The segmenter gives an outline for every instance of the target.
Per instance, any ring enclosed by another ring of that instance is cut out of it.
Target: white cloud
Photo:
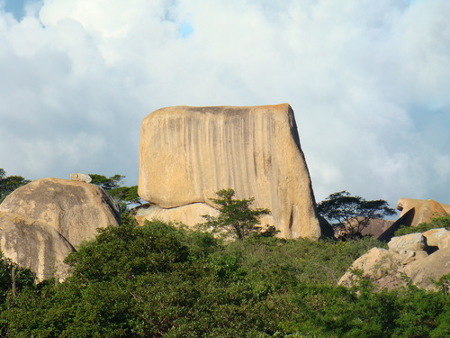
[[[367,198],[386,198],[393,205],[399,197],[431,198],[450,204],[446,186],[449,182],[448,162],[450,99],[447,92],[450,84],[450,3],[445,0],[416,1],[390,0],[338,1],[334,0],[296,1],[217,0],[213,1],[115,0],[46,0],[39,11],[31,4],[24,19],[19,22],[6,13],[0,12],[0,163],[9,173],[32,178],[51,176],[66,177],[72,171],[126,175],[130,184],[136,184],[138,143],[140,120],[153,110],[168,105],[253,105],[289,102],[295,109],[302,143],[312,176],[317,199],[321,200],[330,193],[344,189]]]

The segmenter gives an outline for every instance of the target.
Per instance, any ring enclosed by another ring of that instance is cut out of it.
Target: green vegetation
[[[122,213],[122,226],[100,229],[96,239],[83,245],[65,259],[71,267],[71,276],[61,283],[51,280],[35,285],[33,275],[29,270],[20,268],[4,257],[0,256],[0,335],[4,337],[283,337],[441,337],[450,336],[450,275],[444,276],[436,283],[440,291],[436,292],[421,290],[413,286],[393,291],[374,292],[370,282],[362,279],[358,285],[352,288],[337,286],[337,282],[354,260],[373,247],[383,247],[383,243],[370,238],[352,239],[345,241],[314,241],[306,239],[290,240],[275,238],[273,228],[266,232],[258,224],[261,216],[268,214],[268,209],[251,209],[252,199],[236,200],[233,190],[221,190],[213,201],[218,205],[219,216],[206,218],[208,226],[239,239],[231,242],[216,238],[210,233],[178,227],[158,221],[147,222],[143,227],[137,226],[128,212]],[[119,188],[122,203],[133,199],[134,187],[121,187],[122,176],[118,175],[108,178],[98,174],[94,179],[110,193]],[[372,217],[378,212],[387,212],[386,205],[360,199],[347,203],[341,199],[341,209],[360,210],[357,203],[373,210]],[[433,219],[431,227],[449,227],[450,216]],[[350,197],[348,193],[342,192],[333,197],[339,198]]]
[[[6,176],[6,173],[4,169],[0,168],[0,203],[13,191],[21,186],[26,184],[30,182],[30,181],[25,179],[21,176]]]
[[[433,220],[429,223],[422,223],[417,226],[413,227],[409,226],[400,226],[400,228],[395,232],[395,236],[400,236],[408,234],[420,232],[424,232],[432,229],[443,228],[450,230],[450,216],[441,216],[443,217],[438,217],[431,219]]]
[[[97,174],[88,174],[92,179],[91,183],[99,186],[105,190],[111,196],[116,200],[119,206],[119,211],[122,213],[128,211],[130,206],[137,205],[141,205],[142,201],[138,194],[138,186],[132,186],[130,187],[126,186],[122,186],[122,181],[126,177],[118,174],[108,177]]]
[[[4,299],[0,319],[3,335],[14,337],[123,337],[127,336],[148,337],[245,337],[294,336],[345,337],[428,336],[441,337],[450,334],[450,296],[444,292],[427,292],[413,287],[397,291],[373,293],[367,282],[352,290],[336,286],[336,282],[352,262],[369,248],[380,243],[369,239],[341,242],[321,241],[315,242],[307,239],[285,240],[272,237],[251,237],[226,244],[207,233],[177,228],[161,222],[153,221],[139,227],[127,221],[120,227],[111,227],[101,230],[95,241],[87,243],[67,258],[73,273],[65,282],[56,285],[52,281],[36,285],[28,285],[11,298],[11,289]],[[2,285],[12,285],[8,281]]]
[[[250,206],[253,202],[255,198],[238,200],[234,198],[235,192],[233,189],[222,189],[216,193],[219,198],[210,198],[218,206],[219,216],[204,215],[206,222],[202,224],[203,228],[210,229],[215,233],[221,233],[227,236],[231,236],[236,239],[241,240],[250,236],[257,234],[264,236],[273,236],[276,232],[274,227],[269,226],[265,229],[259,225],[261,216],[270,214],[270,210],[262,208],[252,209]]]

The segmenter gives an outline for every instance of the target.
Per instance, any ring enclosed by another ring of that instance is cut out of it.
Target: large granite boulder
[[[317,238],[321,237],[321,230],[317,216],[309,173],[301,147],[293,112],[288,104],[271,106],[239,107],[194,107],[182,106],[159,109],[146,117],[142,123],[140,144],[139,195],[154,206],[155,213],[149,212],[145,218],[150,219],[162,212],[167,219],[176,221],[177,208],[190,206],[189,217],[185,216],[184,221],[187,225],[194,225],[205,210],[205,206],[214,206],[210,199],[216,197],[214,193],[221,189],[233,188],[237,198],[255,198],[254,207],[269,208],[272,214],[262,221],[277,226],[281,237],[290,238],[304,237]]]
[[[46,178],[31,182],[19,188],[9,195],[0,205],[0,211],[13,214],[50,226],[60,234],[72,245],[76,247],[82,242],[94,239],[97,233],[97,228],[103,228],[109,225],[118,226],[120,221],[119,216],[109,195],[98,186],[79,181],[50,178]]]
[[[422,223],[429,223],[433,218],[442,216],[446,216],[450,215],[450,205],[442,204],[434,200],[425,200],[405,198],[401,198],[398,202],[396,208],[401,211],[400,217],[404,216],[406,213],[410,212],[411,216],[407,219],[405,219],[403,225],[410,226],[416,226]]]
[[[54,277],[62,281],[67,275],[68,271],[68,266],[63,262],[69,253],[74,251],[73,246],[60,234],[52,227],[46,224],[27,218],[9,213],[0,212],[0,246],[4,255],[16,263],[23,267],[29,268],[35,273],[38,280],[40,281]]]

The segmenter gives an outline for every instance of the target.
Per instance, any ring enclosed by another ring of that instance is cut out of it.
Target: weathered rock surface
[[[205,219],[201,215],[217,215],[218,211],[206,204],[202,203],[196,203],[169,209],[161,208],[155,205],[152,205],[146,208],[141,208],[137,210],[135,217],[139,225],[143,225],[144,221],[155,219],[165,222],[174,222],[172,223],[180,222],[184,224],[188,224],[190,223],[197,224],[205,222]]]
[[[254,206],[270,209],[272,213],[269,222],[280,230],[280,236],[287,238],[308,237],[317,238],[322,235],[315,208],[315,203],[308,169],[301,149],[296,125],[292,109],[287,103],[273,106],[239,107],[192,107],[182,106],[159,109],[146,117],[142,123],[140,151],[139,192],[140,197],[164,210],[169,219],[175,219],[174,214],[179,212],[176,208],[191,206],[190,216],[184,215],[186,225],[194,225],[203,213],[207,205],[213,205],[209,198],[214,198],[217,190],[228,188],[235,189],[237,198],[255,198]]]
[[[432,289],[435,287],[433,281],[439,280],[442,276],[450,273],[450,248],[439,250],[428,256],[420,260],[416,260],[410,264],[406,265],[402,270],[407,276],[409,276],[414,284],[426,289]]]
[[[440,228],[438,229],[432,229],[427,231],[422,234],[426,238],[426,242],[428,246],[438,247],[439,249],[443,249],[443,247],[440,247],[439,244],[444,242],[442,241],[450,236],[450,231],[449,231],[444,228]]]
[[[117,226],[119,222],[119,217],[110,198],[102,189],[97,186],[78,181],[50,178],[45,178],[34,181],[14,191],[0,204],[0,211],[17,215],[52,227],[74,246],[78,246],[81,242],[94,239],[97,233],[96,229],[106,227],[110,225]]]
[[[349,286],[353,285],[360,278],[353,273],[354,270],[362,270],[364,278],[372,279],[376,287],[390,289],[405,286],[410,283],[422,288],[429,289],[435,289],[433,282],[439,280],[440,277],[450,273],[450,247],[440,247],[436,252],[426,245],[425,236],[420,233],[416,233],[408,235],[395,237],[388,243],[389,250],[377,248],[373,248],[368,252],[356,260],[339,281],[340,285]],[[432,252],[429,256],[426,252]]]
[[[371,279],[380,288],[392,289],[403,285],[403,282],[399,279],[397,275],[392,273],[392,271],[397,271],[401,264],[402,258],[397,254],[381,248],[372,248],[367,253],[355,260],[351,267],[341,278],[337,284],[350,287],[358,281],[359,277],[351,271],[358,270],[362,270],[362,277]]]
[[[29,268],[35,273],[38,280],[41,281],[55,276],[57,279],[62,280],[66,277],[68,271],[68,267],[63,261],[74,249],[68,241],[53,228],[45,224],[13,214],[9,213],[0,212],[0,246],[4,255],[21,266]]]
[[[395,237],[394,236],[388,244],[389,250],[395,252],[400,253],[403,251],[408,251],[408,250],[417,252],[418,251],[425,251],[426,245],[426,241],[424,236],[420,233],[414,233],[406,235]]]
[[[442,216],[446,216],[450,215],[450,205],[445,205],[433,200],[423,200],[417,199],[401,198],[397,204],[397,209],[402,211],[400,217],[401,217],[411,210],[413,210],[413,216],[407,221],[406,219],[403,225],[412,226],[416,226],[422,223],[426,223],[430,222],[433,218]]]

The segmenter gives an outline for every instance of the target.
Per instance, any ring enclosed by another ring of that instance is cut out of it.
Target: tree
[[[351,236],[358,235],[367,226],[370,219],[377,218],[381,218],[397,213],[394,209],[390,208],[388,204],[385,200],[374,200],[368,201],[359,196],[352,196],[347,190],[330,194],[324,201],[320,202],[317,206],[319,214],[321,215],[333,223],[333,225],[344,228],[346,234]]]
[[[27,180],[21,176],[6,176],[6,173],[4,169],[0,168],[0,204],[6,197],[6,196],[16,189],[30,182],[31,181]]]
[[[116,202],[120,213],[128,211],[130,205],[142,204],[142,200],[139,196],[137,191],[139,187],[135,186],[128,187],[126,186],[121,186],[122,182],[125,177],[121,175],[117,174],[108,178],[108,177],[102,175],[94,174],[88,174],[92,179],[91,183],[99,186],[105,190]]]
[[[108,191],[112,189],[120,187],[123,179],[125,178],[125,176],[119,175],[117,174],[108,178],[108,177],[102,175],[94,174],[89,174],[89,175],[92,179],[91,183],[97,185],[101,187],[106,191]]]
[[[217,209],[219,212],[219,216],[204,215],[203,217],[207,220],[202,226],[212,228],[214,232],[225,231],[226,234],[234,237],[239,240],[246,238],[253,234],[266,234],[274,235],[276,232],[273,226],[264,231],[262,227],[258,225],[262,216],[270,214],[270,210],[262,208],[251,209],[250,206],[253,202],[254,198],[238,200],[240,199],[234,199],[235,193],[234,189],[223,189],[215,193],[219,198],[215,199],[211,198],[211,201],[218,205]]]

